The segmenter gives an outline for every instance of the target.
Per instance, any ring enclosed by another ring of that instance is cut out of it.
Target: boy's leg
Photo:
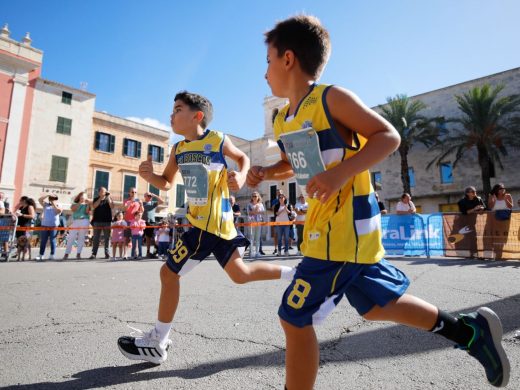
[[[161,289],[158,311],[158,321],[165,323],[170,323],[172,322],[178,305],[180,292],[180,276],[170,270],[166,264],[163,264],[160,271]]]
[[[284,279],[292,278],[292,273],[293,269],[290,267],[277,265],[264,262],[257,262],[246,265],[243,261],[237,248],[235,249],[228,261],[224,269],[233,282],[238,284],[242,284],[254,281],[268,280],[281,279],[283,274]]]
[[[285,333],[286,341],[285,366],[286,366],[286,390],[312,390],[316,379],[319,363],[319,347],[316,335],[313,326],[309,325],[302,328],[297,327],[281,319],[281,323]]]

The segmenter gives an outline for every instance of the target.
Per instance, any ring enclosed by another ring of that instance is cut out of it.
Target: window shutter
[[[164,149],[165,148],[161,147],[159,149],[159,163],[163,163],[164,159]]]
[[[123,155],[126,156],[128,155],[128,139],[126,138],[124,138],[123,147]]]
[[[112,154],[114,152],[115,148],[115,137],[114,135],[110,135],[110,143],[109,150]]]
[[[141,142],[136,142],[136,158],[140,158],[141,156]]]
[[[147,156],[152,155],[152,145],[150,144],[149,143],[148,148]]]
[[[99,150],[100,138],[100,133],[101,132],[97,131],[95,133],[95,150]]]

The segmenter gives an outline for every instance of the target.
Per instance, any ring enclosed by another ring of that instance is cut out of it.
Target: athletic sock
[[[282,279],[292,281],[293,278],[295,273],[296,269],[292,267],[282,265],[281,268],[281,275],[280,279]]]
[[[161,338],[160,342],[161,344],[165,342],[168,338],[172,325],[171,323],[165,323],[158,321],[157,320],[155,327],[156,331],[160,337]]]
[[[434,327],[429,331],[441,335],[448,339],[453,341],[462,346],[467,346],[473,337],[474,332],[472,328],[459,319],[446,312],[439,309],[438,312],[438,317]]]

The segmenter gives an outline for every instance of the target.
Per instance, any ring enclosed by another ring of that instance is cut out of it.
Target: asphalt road
[[[158,272],[162,262],[155,260],[110,262],[103,260],[63,261],[0,263],[0,387],[11,389],[86,389],[99,388],[122,389],[284,389],[284,337],[278,321],[277,309],[287,281],[258,282],[246,285],[234,285],[215,261],[209,259],[183,278],[181,302],[175,320],[169,359],[160,366],[130,361],[120,354],[116,344],[117,337],[131,332],[127,325],[147,330],[154,324],[160,286]],[[317,328],[322,360],[315,389],[489,389],[480,365],[464,352],[455,349],[442,337],[392,324],[363,321],[344,299],[323,326]],[[405,258],[391,260],[412,279],[411,292],[453,313],[471,311],[484,304],[496,311],[503,320],[505,348],[510,358],[512,369],[509,389],[520,389],[520,338],[514,335],[520,328],[520,261],[488,262],[453,259],[428,259]],[[299,259],[267,257],[267,261],[295,265]]]

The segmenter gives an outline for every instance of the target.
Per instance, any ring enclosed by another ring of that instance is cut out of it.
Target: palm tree
[[[480,168],[484,194],[489,194],[491,187],[490,179],[492,168],[496,163],[503,170],[501,156],[507,156],[507,148],[520,148],[520,95],[510,95],[499,97],[500,92],[504,89],[504,85],[499,85],[493,88],[488,83],[471,89],[465,93],[455,96],[459,110],[462,111],[462,116],[448,121],[460,125],[451,129],[445,137],[440,138],[431,150],[440,152],[437,156],[428,166],[434,163],[438,165],[448,156],[454,154],[453,168],[467,152],[476,148]]]
[[[440,128],[434,125],[434,122],[438,123],[442,121],[442,118],[428,118],[418,113],[427,107],[421,100],[411,100],[407,95],[399,94],[393,98],[387,97],[387,104],[381,107],[382,116],[394,126],[401,136],[401,142],[398,149],[401,159],[401,178],[404,192],[411,194],[408,160],[408,155],[413,145],[417,143],[421,143],[427,146],[432,145],[438,138]]]

